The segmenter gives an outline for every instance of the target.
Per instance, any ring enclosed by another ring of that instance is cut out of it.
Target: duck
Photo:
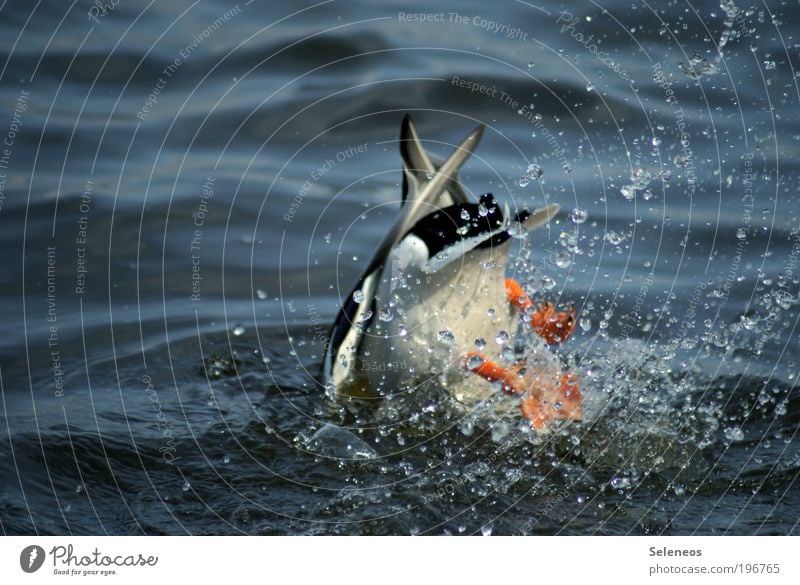
[[[577,374],[564,370],[552,348],[566,341],[574,330],[576,315],[573,307],[558,312],[552,302],[533,303],[519,282],[507,276],[511,245],[515,239],[549,222],[559,211],[558,204],[512,213],[489,192],[475,200],[466,193],[459,178],[459,170],[477,148],[485,128],[480,125],[464,138],[447,159],[441,160],[426,152],[410,115],[402,120],[399,143],[403,166],[402,202],[399,214],[339,309],[327,339],[322,372],[323,383],[331,400],[384,398],[437,385],[447,390],[457,402],[468,408],[499,393],[518,398],[520,411],[534,429],[543,430],[560,420],[577,421],[582,419],[582,397]],[[513,349],[525,326],[534,333],[520,357]]]

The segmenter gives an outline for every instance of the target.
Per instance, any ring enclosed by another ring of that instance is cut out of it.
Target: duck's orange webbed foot
[[[465,357],[464,368],[491,382],[501,382],[503,392],[509,394],[517,394],[522,396],[520,405],[523,415],[530,420],[534,429],[541,430],[555,420],[562,419],[577,421],[582,419],[582,399],[577,376],[570,373],[562,373],[557,383],[552,377],[543,374],[541,378],[527,374],[524,380],[520,375],[521,365],[508,369],[496,364],[478,352],[471,352]]]
[[[529,419],[534,429],[540,430],[556,420],[563,420],[578,421],[582,420],[582,397],[576,375],[569,373],[563,373],[557,389],[545,385],[543,390],[537,391],[529,391],[521,400],[521,410],[525,417]]]
[[[465,368],[491,382],[501,382],[503,392],[507,394],[522,394],[526,391],[522,380],[519,375],[522,366],[519,366],[509,369],[502,367],[487,359],[480,352],[471,352],[465,356]]]
[[[531,316],[530,323],[535,332],[551,345],[561,343],[567,340],[574,330],[576,319],[576,311],[570,306],[566,312],[556,312],[553,303],[541,303]],[[515,279],[509,278],[505,282],[508,300],[524,314],[534,305],[520,285]]]

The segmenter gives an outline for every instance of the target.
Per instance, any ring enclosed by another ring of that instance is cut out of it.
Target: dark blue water
[[[6,1],[1,5],[0,232],[4,260],[0,280],[0,530],[7,534],[350,534],[784,534],[797,533],[800,514],[797,377],[800,256],[798,6],[786,3],[533,2],[366,3],[222,2],[65,2]],[[410,111],[429,151],[442,156],[479,122],[488,126],[480,147],[461,175],[474,195],[490,191],[514,207],[561,204],[558,220],[518,246],[514,262],[537,297],[576,305],[581,327],[559,353],[581,374],[583,392],[603,406],[589,420],[537,436],[519,425],[478,424],[472,430],[444,396],[423,396],[416,408],[397,409],[331,404],[318,383],[322,344],[338,307],[396,215],[400,195],[399,124]],[[539,180],[520,180],[531,163],[545,171]],[[569,218],[576,207],[589,215],[581,224]]]

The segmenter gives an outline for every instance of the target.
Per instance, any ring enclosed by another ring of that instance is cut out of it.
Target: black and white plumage
[[[344,301],[332,329],[326,353],[323,375],[330,396],[351,395],[370,396],[394,393],[400,386],[416,385],[437,378],[459,398],[469,399],[471,381],[478,388],[477,377],[464,377],[463,356],[486,343],[483,352],[490,358],[502,351],[495,338],[514,335],[519,320],[516,312],[508,302],[505,287],[506,264],[513,231],[524,232],[549,221],[559,209],[555,204],[535,212],[523,211],[511,217],[507,207],[502,209],[491,194],[483,195],[477,203],[471,200],[459,185],[458,170],[477,146],[483,132],[482,125],[471,132],[448,159],[441,163],[431,158],[422,147],[410,117],[406,116],[401,129],[401,150],[404,166],[404,193],[400,216],[348,297]]]

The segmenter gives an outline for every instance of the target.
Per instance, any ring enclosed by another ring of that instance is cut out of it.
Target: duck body
[[[446,161],[438,163],[424,151],[409,116],[404,119],[401,135],[401,151],[404,162],[404,196],[400,216],[342,306],[331,331],[323,375],[330,398],[361,397],[377,398],[417,390],[431,384],[440,385],[467,407],[497,392],[496,384],[505,380],[487,375],[489,365],[508,364],[513,358],[514,341],[521,323],[529,323],[539,334],[561,326],[564,340],[569,334],[574,318],[534,308],[516,281],[506,279],[509,250],[515,236],[548,222],[559,210],[555,204],[533,212],[524,209],[513,216],[488,193],[475,202],[468,197],[459,184],[457,170],[477,145],[484,128],[475,129]],[[526,347],[528,361],[558,369],[557,360],[542,341]],[[523,398],[522,412],[534,422],[534,409],[525,410]],[[523,387],[523,378],[513,387],[518,394]],[[550,376],[561,380],[561,373],[553,370]],[[518,371],[511,365],[506,379]],[[541,365],[538,376],[544,375]]]

